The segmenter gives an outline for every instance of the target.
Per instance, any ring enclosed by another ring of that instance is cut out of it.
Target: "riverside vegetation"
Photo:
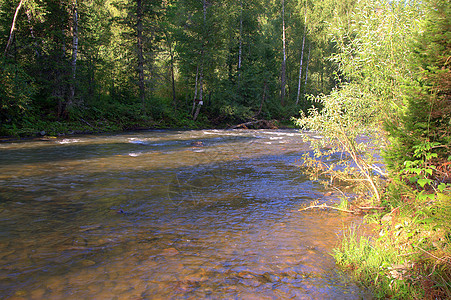
[[[310,138],[314,152],[304,155],[304,172],[334,187],[348,185],[343,192],[342,210],[370,212],[365,219],[378,225],[377,235],[361,238],[352,230],[347,231],[335,253],[337,261],[373,288],[376,297],[441,299],[451,298],[451,170],[451,87],[450,2],[445,0],[412,1],[354,0],[245,1],[187,0],[150,1],[0,0],[0,45],[2,52],[0,67],[0,136],[31,136],[37,133],[54,135],[80,131],[112,131],[141,128],[183,127],[188,128],[220,126],[274,119],[287,121],[293,116],[300,128],[321,132],[322,139]],[[346,197],[351,193],[358,196],[352,201]]]
[[[303,128],[322,132],[324,139],[310,139],[315,154],[304,155],[304,166],[311,176],[333,186],[339,183],[349,186],[358,197],[351,203],[344,194],[340,210],[351,211],[373,211],[365,216],[367,222],[375,224],[376,230],[372,236],[359,236],[356,229],[346,229],[341,243],[335,250],[334,255],[338,263],[351,272],[373,291],[375,298],[415,299],[451,299],[451,71],[451,5],[449,1],[433,0],[418,2],[359,1],[348,23],[336,27],[334,38],[340,51],[331,58],[337,62],[344,80],[341,85],[326,96],[312,98],[322,109],[313,108],[295,122]]]

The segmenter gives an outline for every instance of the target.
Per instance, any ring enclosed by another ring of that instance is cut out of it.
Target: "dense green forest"
[[[293,121],[303,129],[321,132],[324,138],[309,140],[314,151],[304,154],[303,173],[343,191],[341,210],[368,213],[367,219],[377,225],[378,233],[372,237],[358,237],[355,232],[347,232],[335,254],[337,261],[376,290],[375,297],[409,299],[445,299],[451,297],[451,6],[448,0],[405,1],[363,0],[306,0],[290,1],[260,0],[96,1],[65,0],[55,1],[20,0],[0,0],[0,121],[0,135],[30,136],[43,131],[53,135],[75,131],[108,131],[141,128],[168,128],[223,127],[254,120]],[[358,199],[349,200],[343,186],[349,186]]]
[[[138,1],[119,0],[101,1],[44,1],[28,0],[16,1],[2,0],[0,4],[0,45],[1,53],[0,116],[1,122],[0,135],[32,135],[42,130],[52,134],[67,132],[72,127],[85,127],[89,132],[95,129],[118,130],[136,127],[175,127],[220,126],[258,119],[285,120],[310,106],[305,95],[328,93],[336,83],[339,77],[332,61],[326,59],[335,51],[334,42],[329,39],[328,24],[336,19],[345,20],[350,13],[353,1],[280,1],[258,0],[196,1],[192,0]]]

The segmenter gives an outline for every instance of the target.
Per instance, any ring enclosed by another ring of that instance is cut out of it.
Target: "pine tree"
[[[451,3],[446,0],[430,0],[427,6],[427,14],[421,32],[416,38],[413,45],[412,68],[417,75],[415,81],[406,83],[405,91],[407,100],[407,109],[403,111],[399,122],[387,122],[387,128],[393,139],[393,145],[387,153],[388,163],[395,170],[403,167],[404,161],[411,159],[414,155],[414,148],[426,143],[435,145],[438,156],[435,160],[436,165],[445,162],[449,159],[451,140]]]

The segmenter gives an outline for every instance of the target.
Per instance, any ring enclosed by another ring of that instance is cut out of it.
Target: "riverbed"
[[[359,286],[336,267],[330,252],[337,244],[341,230],[360,218],[336,212],[298,210],[313,201],[333,203],[337,196],[302,174],[299,159],[309,148],[302,140],[302,134],[296,130],[218,130],[174,131],[163,130],[133,132],[110,135],[86,135],[0,143],[0,299],[360,299],[369,297]]]

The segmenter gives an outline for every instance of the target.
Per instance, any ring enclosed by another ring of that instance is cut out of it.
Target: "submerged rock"
[[[81,261],[81,265],[84,267],[87,267],[92,266],[96,264],[97,263],[91,260],[86,259]]]
[[[160,255],[167,256],[174,256],[179,254],[180,253],[176,248],[170,247],[172,248],[167,248],[163,250],[160,254]]]
[[[192,143],[191,141],[191,146],[198,147],[204,146],[203,142],[201,141],[193,141]]]

